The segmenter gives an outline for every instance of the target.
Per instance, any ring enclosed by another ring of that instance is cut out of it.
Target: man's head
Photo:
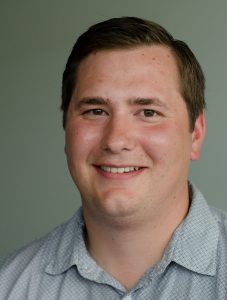
[[[202,72],[195,58],[185,45],[182,47],[188,54],[177,55],[173,47],[174,41],[164,29],[152,23],[133,18],[115,19],[96,25],[80,37],[69,58],[63,80],[63,102],[65,133],[65,151],[70,172],[75,183],[81,194],[85,218],[100,220],[104,218],[115,220],[129,219],[137,222],[150,220],[151,216],[158,217],[172,214],[172,220],[178,213],[181,217],[188,210],[188,187],[187,183],[190,160],[196,160],[199,156],[205,132],[203,87],[204,83]],[[180,64],[177,57],[181,57]]]
[[[164,28],[157,24],[149,21],[133,17],[123,17],[121,18],[114,18],[97,24],[92,26],[83,34],[79,37],[70,55],[63,75],[62,88],[62,101],[61,108],[63,111],[63,125],[65,128],[66,122],[66,116],[73,92],[76,86],[78,68],[81,62],[91,54],[102,50],[127,49],[131,49],[144,46],[161,45],[170,49],[176,60],[179,74],[180,90],[182,96],[186,104],[189,116],[191,132],[194,128],[194,125],[197,118],[203,111],[205,107],[205,101],[204,94],[205,82],[202,70],[197,60],[192,52],[184,42],[174,39]]]

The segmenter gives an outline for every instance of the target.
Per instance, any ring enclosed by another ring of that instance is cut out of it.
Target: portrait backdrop
[[[68,173],[64,150],[64,132],[62,128],[62,116],[60,111],[61,79],[67,58],[77,37],[91,25],[111,17],[134,16],[150,19],[162,25],[177,38],[186,41],[197,57],[206,75],[207,127],[207,134],[200,160],[192,163],[190,178],[201,190],[211,205],[227,210],[227,180],[227,142],[226,133],[227,123],[226,119],[227,103],[227,58],[227,0],[195,0],[191,1],[181,0],[125,0],[121,1],[99,0],[94,1],[88,0],[38,0],[13,0],[0,2],[0,96],[1,106],[0,113],[1,127],[0,177],[1,183],[0,194],[0,255],[4,255],[16,248],[42,235],[70,217],[80,205],[80,197]]]

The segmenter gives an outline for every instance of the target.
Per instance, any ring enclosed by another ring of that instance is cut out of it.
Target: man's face
[[[187,192],[187,179],[190,160],[198,157],[202,141],[200,132],[202,127],[202,115],[198,119],[194,132],[190,133],[189,124],[189,119],[186,105],[180,93],[178,72],[175,60],[170,50],[162,46],[151,46],[125,50],[116,50],[102,51],[89,55],[80,65],[75,89],[69,107],[66,124],[66,144],[65,148],[69,169],[73,179],[80,192],[85,213],[100,216],[118,217],[150,215],[155,212],[173,209],[179,199],[184,198]]]

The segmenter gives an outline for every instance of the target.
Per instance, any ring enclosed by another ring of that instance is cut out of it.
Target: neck
[[[145,272],[160,261],[167,246],[175,230],[187,214],[189,202],[187,197],[184,202],[179,202],[179,205],[173,205],[174,209],[168,209],[159,213],[156,212],[156,216],[151,217],[143,222],[137,222],[132,217],[121,220],[112,219],[108,222],[102,218],[93,219],[90,215],[88,216],[84,211],[84,215],[87,231],[87,246],[88,250],[97,263],[101,267],[121,283],[126,289],[130,289],[135,285]]]

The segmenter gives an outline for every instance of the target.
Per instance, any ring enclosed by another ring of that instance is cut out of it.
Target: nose
[[[106,151],[110,152],[114,154],[120,153],[122,151],[132,151],[135,146],[135,140],[133,126],[132,122],[131,122],[127,120],[123,116],[117,117],[115,116],[110,119],[104,130],[104,132],[102,142],[102,148]]]

